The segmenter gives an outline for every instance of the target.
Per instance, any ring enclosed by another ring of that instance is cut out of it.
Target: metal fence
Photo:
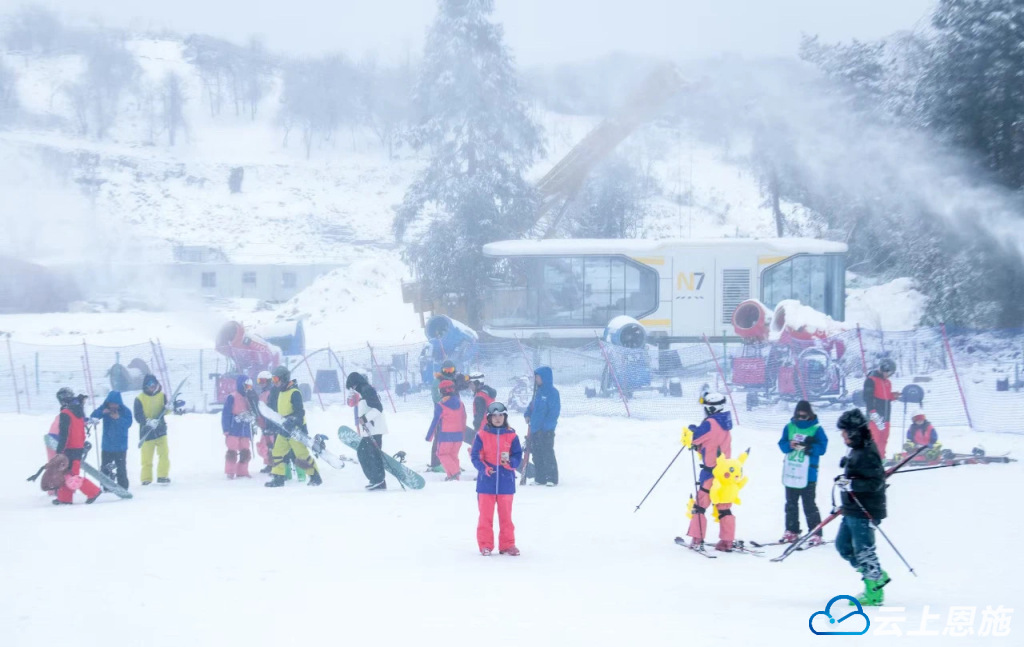
[[[694,402],[706,387],[730,394],[738,424],[777,426],[798,399],[810,399],[826,419],[856,403],[865,375],[885,356],[898,363],[892,382],[897,390],[916,384],[924,402],[896,402],[893,411],[894,432],[909,423],[908,418],[923,408],[935,426],[968,426],[981,431],[1021,432],[1024,397],[1021,371],[1024,366],[1024,335],[1019,331],[946,331],[940,327],[898,333],[856,329],[828,339],[791,339],[769,344],[690,344],[673,346],[670,350],[621,348],[597,341],[575,348],[510,341],[480,344],[464,371],[481,372],[513,410],[523,408],[532,395],[532,370],[541,365],[551,366],[561,393],[563,415],[621,416],[644,420],[685,419],[699,413]],[[90,396],[98,404],[113,387],[134,396],[146,371],[156,373],[168,391],[185,379],[182,394],[190,411],[217,411],[217,376],[230,369],[227,359],[211,348],[164,348],[157,342],[118,347],[92,345],[56,346],[25,344],[7,337],[0,362],[0,412],[46,413],[56,411],[55,391],[65,384]],[[395,411],[430,411],[429,370],[420,371],[424,344],[381,346],[363,345],[359,347],[322,348],[285,360],[300,383],[306,385],[312,408],[344,402],[344,376],[353,370],[367,374],[380,391],[386,407]]]

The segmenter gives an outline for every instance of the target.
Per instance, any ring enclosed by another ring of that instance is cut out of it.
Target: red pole
[[[861,330],[859,322],[856,327],[862,362],[862,369],[865,375],[867,375],[866,359],[864,347],[862,339]]]
[[[95,409],[95,399],[91,371],[86,340],[83,337],[83,345],[84,355],[83,357],[86,381],[86,385],[88,389],[90,400],[93,408]]]
[[[313,387],[317,394],[319,402],[321,406],[322,411],[326,411],[322,400],[322,396],[316,386],[314,377],[306,355],[303,355],[303,360],[306,366],[311,379],[311,387]]]
[[[734,416],[737,424],[740,424],[737,408],[735,406],[732,395],[731,390],[712,347],[705,333],[703,337],[705,343],[714,361],[716,368],[724,383],[730,403],[732,407]]]
[[[595,332],[595,338],[597,338],[598,343],[610,372],[611,375],[615,382],[628,417],[631,417],[631,415],[626,398],[625,397],[619,381],[602,342]]]
[[[21,414],[20,399],[14,366],[11,348],[10,335],[8,332],[6,342],[12,378],[12,382],[16,401],[16,407],[17,413]]]
[[[943,336],[944,344],[946,348],[954,374],[962,402],[968,422],[969,427],[973,429],[973,425],[961,381],[959,377],[954,358],[948,338],[944,322],[941,326],[941,331]]]
[[[367,345],[371,353],[371,360],[378,375],[384,385],[394,412],[397,413],[397,409],[393,400],[388,383],[380,369],[376,361],[374,352],[372,347],[367,341]]]

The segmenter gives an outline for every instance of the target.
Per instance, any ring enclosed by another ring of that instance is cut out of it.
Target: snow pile
[[[928,302],[928,297],[917,290],[913,279],[904,277],[883,284],[861,288],[847,287],[846,312],[846,321],[849,326],[859,324],[864,328],[887,331],[901,331],[917,329]],[[853,281],[848,280],[848,284],[857,285],[855,276]]]
[[[787,299],[778,303],[772,317],[770,338],[777,341],[785,332],[800,337],[808,338],[813,337],[830,337],[841,333],[846,329],[843,325],[835,321],[829,316],[816,310],[812,306],[803,305],[799,300]]]

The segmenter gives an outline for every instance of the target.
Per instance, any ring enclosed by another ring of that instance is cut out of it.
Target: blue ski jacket
[[[542,382],[536,389],[533,399],[526,409],[524,415],[532,432],[551,432],[555,431],[560,413],[560,393],[553,385],[553,373],[551,367],[543,366],[535,370],[534,375],[540,376]]]
[[[133,423],[132,412],[125,406],[120,391],[110,391],[102,405],[91,413],[90,418],[97,418],[102,419],[103,427],[101,451],[114,452],[125,452],[128,448],[128,433]],[[118,417],[114,418],[111,412],[116,412]]]

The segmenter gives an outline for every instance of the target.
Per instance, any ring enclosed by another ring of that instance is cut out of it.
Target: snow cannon
[[[110,378],[111,386],[112,390],[124,392],[127,391],[137,391],[142,389],[142,383],[145,375],[150,374],[151,370],[145,361],[140,358],[135,358],[126,366],[119,364],[112,365],[107,374]]]
[[[468,365],[476,356],[478,337],[476,332],[463,323],[443,315],[435,315],[428,320],[425,327],[425,333],[431,349],[431,374],[439,372],[441,364],[446,360],[454,361],[458,372],[465,373]]]
[[[285,356],[305,356],[305,336],[303,324],[300,320],[296,322],[282,322],[261,326],[258,330],[258,334],[270,344],[279,348]]]
[[[709,494],[712,505],[725,504],[742,504],[738,494],[748,481],[748,477],[743,476],[743,466],[749,455],[749,448],[735,460],[722,456],[718,457],[713,473],[714,480]],[[717,507],[715,508],[714,519],[718,521]]]
[[[279,348],[256,334],[247,334],[244,327],[241,323],[230,321],[223,326],[218,334],[216,342],[216,350],[234,363],[234,372],[238,374],[244,373],[254,378],[259,371],[271,370],[280,364],[281,352]]]
[[[746,342],[754,343],[767,341],[769,336],[769,328],[772,318],[766,306],[756,299],[749,299],[742,302],[735,310],[732,317],[732,323],[736,334]]]
[[[641,323],[632,317],[620,315],[609,321],[603,333],[603,340],[607,343],[629,349],[642,349],[646,346],[647,331]]]
[[[777,305],[771,320],[770,328],[772,336],[782,341],[795,340],[799,342],[807,342],[827,339],[829,335],[829,328],[834,327],[834,321],[829,317],[795,300],[784,300]]]

